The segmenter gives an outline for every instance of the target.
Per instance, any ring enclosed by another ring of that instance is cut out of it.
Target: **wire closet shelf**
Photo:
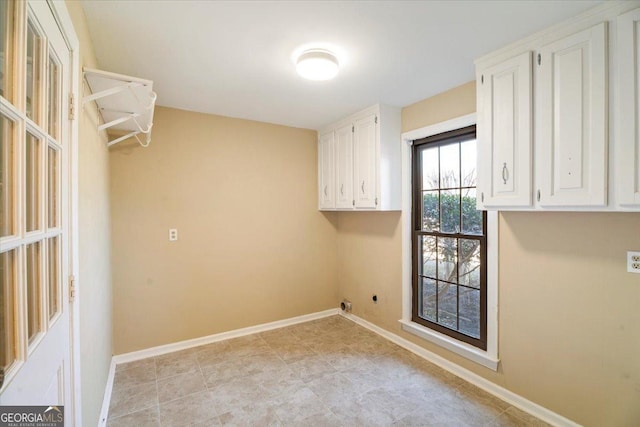
[[[84,68],[83,72],[90,94],[83,97],[83,106],[90,102],[95,102],[102,119],[102,124],[98,125],[98,131],[106,130],[108,134],[115,138],[108,141],[108,148],[133,136],[141,146],[146,147],[151,143],[151,132],[153,125],[153,116],[157,94],[152,90],[153,81],[90,68]]]

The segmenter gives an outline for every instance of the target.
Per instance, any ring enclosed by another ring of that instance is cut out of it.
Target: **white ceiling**
[[[315,129],[378,102],[403,107],[474,79],[473,59],[594,6],[600,1],[256,1],[124,1],[84,0],[83,5],[99,64],[102,69],[153,80],[158,97],[158,105],[299,127]],[[340,72],[335,80],[324,82],[310,82],[297,76],[290,56],[295,49],[309,43],[323,43],[337,46],[344,52]]]

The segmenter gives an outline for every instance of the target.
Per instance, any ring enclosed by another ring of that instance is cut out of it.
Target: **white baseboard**
[[[114,356],[111,363],[100,418],[99,426],[106,426],[115,372],[117,365],[212,343],[275,329],[339,314],[372,331],[419,356],[512,405],[554,426],[561,427],[580,427],[580,425],[523,397],[504,388],[430,351],[355,315],[343,312],[339,309],[332,309],[324,311],[268,323],[230,331],[128,353]]]
[[[272,322],[229,331],[198,338],[182,341],[118,355],[113,357],[116,365],[174,352],[212,343],[275,329],[322,318],[338,314],[340,310],[337,308]]]
[[[111,362],[109,373],[106,385],[100,417],[98,426],[102,427],[106,426],[111,398],[116,367],[119,364],[130,362],[199,346],[211,343],[271,330],[318,319],[338,314],[341,311],[337,308],[295,317],[216,334],[198,338],[155,347],[119,355],[113,356]]]
[[[116,364],[113,357],[112,357],[106,385],[105,384],[105,389],[102,406],[98,423],[98,426],[103,427],[107,425],[108,414],[109,410],[113,387],[114,378],[115,374]]]
[[[552,411],[502,387],[422,347],[357,316],[350,313],[338,312],[343,316],[368,329],[438,366],[493,395],[515,407],[532,415],[554,426],[561,427],[580,427],[580,425]]]

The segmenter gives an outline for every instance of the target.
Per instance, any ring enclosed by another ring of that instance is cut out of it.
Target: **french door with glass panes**
[[[68,203],[70,138],[67,103],[70,86],[70,52],[46,1],[30,1],[0,0],[0,100],[1,104],[0,125],[1,143],[0,156],[0,277],[0,362],[4,375],[0,396],[0,405],[67,405],[67,424],[71,421],[70,321],[67,282],[69,262],[68,253],[69,238]]]

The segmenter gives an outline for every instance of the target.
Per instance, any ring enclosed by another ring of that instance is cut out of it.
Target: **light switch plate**
[[[631,273],[639,273],[640,275],[640,252],[633,251],[629,251],[628,253],[627,251],[627,271]]]

